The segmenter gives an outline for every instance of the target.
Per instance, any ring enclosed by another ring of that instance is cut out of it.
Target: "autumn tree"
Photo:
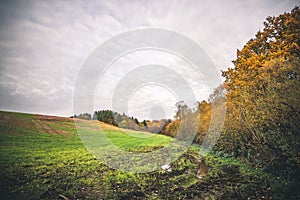
[[[225,79],[224,85],[227,91],[227,100],[228,116],[226,120],[226,134],[235,140],[233,152],[250,162],[257,165],[262,165],[270,170],[279,171],[293,165],[300,160],[296,150],[299,149],[299,115],[300,111],[299,106],[300,89],[299,78],[300,68],[299,64],[300,44],[300,11],[297,6],[289,13],[285,13],[276,17],[268,17],[262,31],[258,31],[254,38],[249,40],[242,49],[237,51],[237,58],[233,62],[235,67],[223,72]]]
[[[194,119],[197,120],[198,120],[199,125],[198,126],[197,134],[194,140],[194,142],[202,144],[200,143],[202,143],[205,136],[207,134],[211,119],[211,103],[208,102],[204,100],[200,102],[198,102],[198,108],[197,106],[198,112],[198,119]]]
[[[188,106],[183,102],[185,101],[180,101],[175,104],[175,105],[177,109],[175,117],[175,119],[182,120],[184,117],[188,112]]]

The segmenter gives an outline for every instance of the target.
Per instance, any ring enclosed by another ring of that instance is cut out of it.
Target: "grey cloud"
[[[295,0],[279,1],[281,0],[231,1],[177,1],[93,1],[21,1],[11,1],[0,1],[0,109],[28,112],[62,115],[68,116],[72,114],[72,95],[77,75],[83,62],[96,47],[109,38],[122,32],[142,27],[154,27],[173,30],[186,35],[198,43],[204,48],[219,70],[232,66],[231,62],[235,57],[236,48],[241,48],[246,41],[253,36],[258,29],[262,27],[262,23],[268,15],[277,15],[285,11],[289,11],[299,2]],[[118,81],[111,76],[111,82]]]

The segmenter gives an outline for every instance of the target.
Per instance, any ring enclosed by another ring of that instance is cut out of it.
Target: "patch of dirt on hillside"
[[[75,128],[74,120],[71,118],[60,117],[54,116],[39,115],[35,115],[33,119],[34,123],[38,130],[48,133],[53,134],[57,134],[65,136],[70,134],[74,134]]]
[[[75,121],[71,118],[63,117],[54,116],[40,115],[36,115],[35,114],[34,119],[42,121],[59,121],[63,122],[67,121],[71,122]]]
[[[7,132],[5,133],[15,134],[19,134],[22,132],[30,132],[35,127],[30,116],[31,115],[26,116],[19,113],[5,112],[1,111],[0,114],[0,126],[1,130],[5,130]]]

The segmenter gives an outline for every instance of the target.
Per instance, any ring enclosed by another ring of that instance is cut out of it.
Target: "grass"
[[[133,151],[146,152],[159,147],[163,147],[167,144],[172,140],[172,138],[161,135],[148,133],[144,132],[136,132],[130,131],[130,135],[126,134],[125,132],[121,132],[117,130],[105,130],[105,135],[110,139],[112,143],[119,147],[125,149],[123,150]],[[148,136],[151,135],[153,136]]]
[[[200,147],[194,145],[171,165],[172,171],[170,172],[159,170],[147,173],[141,173],[123,172],[109,167],[99,160],[86,149],[77,133],[74,121],[66,118],[59,118],[18,113],[0,112],[0,187],[1,199],[59,199],[61,194],[70,199],[137,199],[141,198],[152,199],[178,199],[209,198],[218,199],[229,198],[236,199],[259,198],[268,198],[272,196],[267,180],[262,172],[255,170],[248,166],[240,163],[233,158],[219,157],[213,154],[208,155],[206,159],[210,173],[201,180],[196,177],[199,163],[196,158]],[[169,145],[174,139],[161,135],[155,135],[148,133],[125,130],[119,130],[114,127],[100,123],[107,138],[121,149],[132,152],[150,152]],[[88,136],[97,133],[90,126],[81,128]]]

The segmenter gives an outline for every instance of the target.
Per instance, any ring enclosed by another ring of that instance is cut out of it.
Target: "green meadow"
[[[237,198],[241,199],[254,198],[258,199],[274,197],[274,192],[270,184],[275,183],[268,175],[245,164],[241,163],[227,155],[219,155],[212,153],[205,158],[209,169],[209,174],[200,179],[196,177],[199,166],[197,158],[199,151],[199,146],[193,145],[176,160],[171,165],[171,171],[158,170],[146,173],[125,172],[111,168],[88,151],[82,143],[72,119],[19,113],[0,112],[0,187],[1,199],[201,199],[205,198],[212,199]],[[102,129],[106,137],[110,139],[114,144],[124,150],[131,152],[151,152],[170,144],[174,139],[166,136],[155,134],[125,130],[119,130],[112,126],[101,123]],[[93,130],[86,128],[86,134],[93,134]]]

